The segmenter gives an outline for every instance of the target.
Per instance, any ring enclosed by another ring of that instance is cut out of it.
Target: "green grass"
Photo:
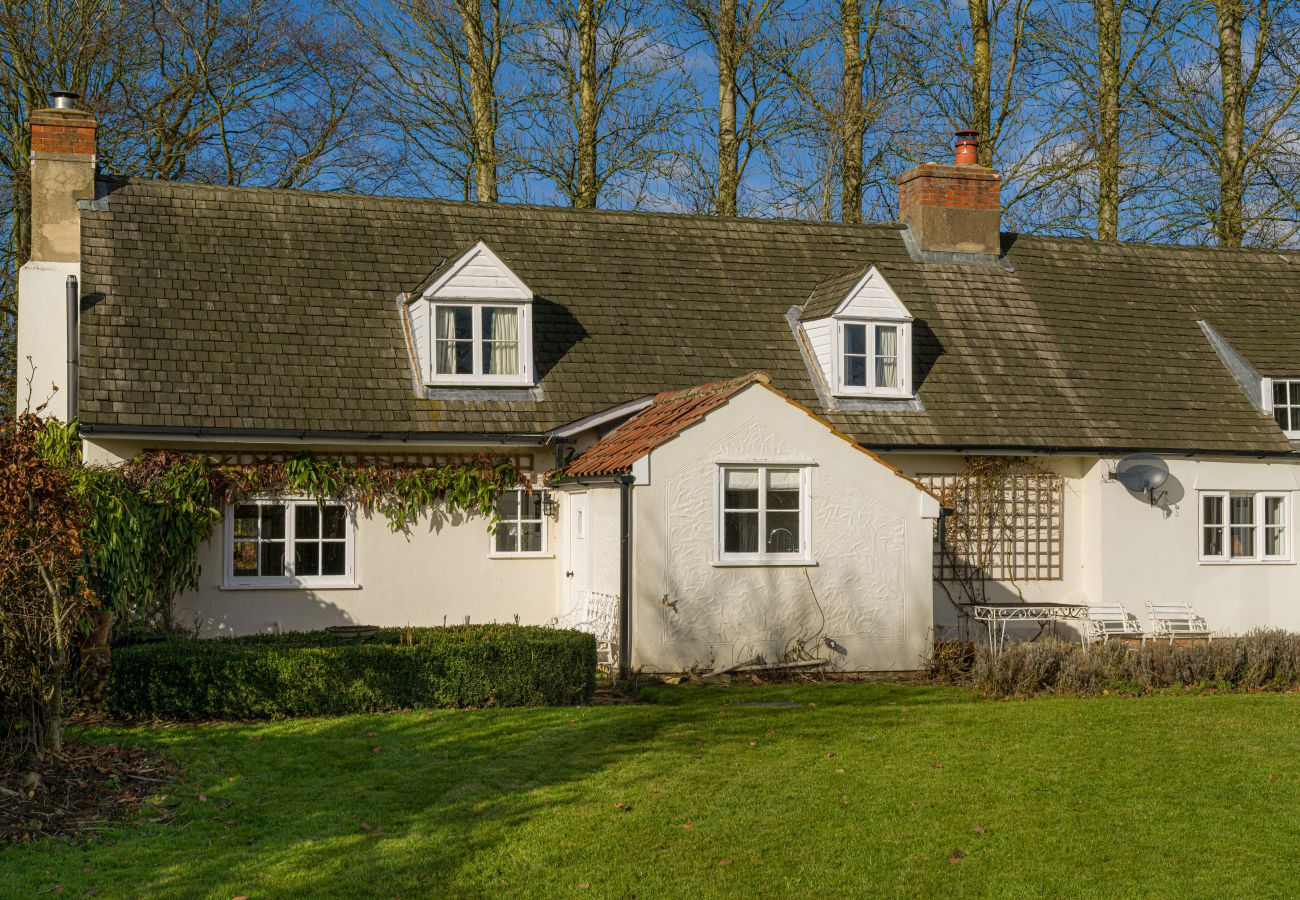
[[[1300,694],[1268,694],[982,703],[959,690],[876,685],[654,689],[649,706],[413,713],[267,723],[94,731],[86,737],[164,747],[186,770],[175,825],[124,825],[86,845],[52,841],[0,851],[0,896],[22,896],[63,886],[65,896],[234,897],[476,896],[717,897],[844,895],[903,896],[1294,896],[1300,873]],[[737,702],[797,700],[798,708],[739,708]]]

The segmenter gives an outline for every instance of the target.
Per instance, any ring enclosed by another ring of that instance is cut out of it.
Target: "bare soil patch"
[[[40,837],[58,836],[85,839],[117,822],[171,822],[173,816],[168,789],[180,772],[176,765],[152,750],[111,744],[67,743],[62,754],[38,766],[20,765],[0,776],[0,846],[29,842]]]

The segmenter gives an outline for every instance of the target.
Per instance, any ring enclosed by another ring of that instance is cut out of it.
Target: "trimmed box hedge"
[[[119,717],[187,720],[273,718],[360,713],[401,709],[571,705],[588,702],[594,691],[597,656],[594,637],[580,632],[514,625],[474,625],[442,628],[382,629],[366,642],[346,641],[326,632],[206,639],[185,639],[135,645],[113,650],[107,697],[108,711]]]

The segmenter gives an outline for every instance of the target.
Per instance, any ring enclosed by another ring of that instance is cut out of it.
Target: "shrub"
[[[929,676],[936,681],[948,684],[957,684],[967,682],[971,676],[976,656],[975,643],[946,639],[937,641],[932,644],[930,657],[926,660],[926,669]]]
[[[80,575],[83,554],[91,549],[79,524],[82,511],[64,471],[43,459],[40,449],[44,425],[34,414],[26,413],[0,425],[0,720],[6,724],[0,736],[0,756],[16,751],[15,742],[23,740],[37,756],[61,753],[66,697],[70,684],[73,653],[87,617],[99,602]]]
[[[1277,630],[1258,630],[1241,637],[1218,639],[1206,644],[1172,645],[1156,641],[1137,648],[1110,643],[1085,649],[1076,644],[1053,640],[1009,644],[996,654],[981,646],[976,655],[973,678],[977,689],[992,697],[1024,697],[1047,693],[1093,696],[1106,692],[1140,693],[1179,687],[1197,687],[1224,690],[1283,690],[1300,688],[1300,635]]]
[[[122,648],[113,653],[107,700],[111,713],[128,718],[153,717],[183,720],[261,718],[346,714],[400,709],[570,705],[588,701],[594,690],[596,651],[594,637],[577,632],[507,624],[418,629],[384,629],[366,643],[349,643],[322,632],[211,639],[177,639]]]

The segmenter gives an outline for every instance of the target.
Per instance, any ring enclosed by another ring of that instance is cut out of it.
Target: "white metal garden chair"
[[[1199,615],[1187,604],[1156,604],[1148,603],[1147,608],[1151,623],[1151,639],[1161,639],[1168,638],[1171,644],[1177,639],[1203,639],[1208,642],[1213,638],[1205,619]]]
[[[1136,639],[1145,640],[1145,635],[1136,617],[1120,604],[1089,606],[1084,624],[1085,644],[1106,643],[1112,638],[1121,639]]]
[[[548,623],[551,627],[575,630],[591,634],[596,638],[598,662],[605,665],[613,666],[617,664],[617,627],[619,600],[618,595],[592,591],[584,591],[580,593],[577,606],[566,615],[554,618]]]

